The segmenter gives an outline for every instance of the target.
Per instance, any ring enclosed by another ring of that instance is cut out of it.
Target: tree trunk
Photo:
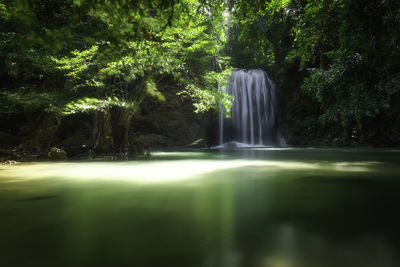
[[[328,66],[327,61],[328,61],[327,57],[323,51],[320,51],[319,60],[320,69],[325,70],[329,69],[328,68]]]
[[[125,153],[129,151],[130,146],[129,139],[129,132],[132,118],[136,111],[136,107],[126,107],[121,110],[117,123],[115,134],[115,145],[120,151]]]
[[[351,127],[350,122],[346,121],[343,127],[343,131],[342,140],[343,145],[347,146],[350,145],[351,135]]]
[[[110,109],[106,108],[104,111],[100,111],[95,114],[94,121],[94,142],[93,146],[96,151],[108,153],[113,151],[114,145],[112,131],[111,116]]]
[[[359,142],[360,144],[364,144],[365,142],[365,136],[362,125],[362,122],[359,118],[357,121],[357,124],[359,132]]]

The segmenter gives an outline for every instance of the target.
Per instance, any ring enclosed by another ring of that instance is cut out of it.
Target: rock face
[[[70,116],[63,118],[62,123],[54,141],[56,146],[63,149],[68,154],[69,158],[74,158],[86,153],[92,148],[93,125],[93,121],[92,117],[88,114],[75,114]]]
[[[131,138],[142,144],[144,148],[149,148],[153,149],[158,148],[179,147],[183,147],[191,144],[197,140],[201,139],[205,140],[204,143],[211,143],[217,124],[213,125],[213,119],[216,120],[216,116],[212,113],[206,114],[195,114],[193,105],[191,100],[182,96],[178,96],[179,89],[173,81],[163,80],[158,89],[166,99],[164,102],[160,102],[159,100],[151,97],[147,97],[142,104],[140,112],[133,117],[131,132],[133,134]]]
[[[0,148],[11,148],[9,147],[17,146],[21,142],[20,138],[19,138],[15,135],[10,133],[4,132],[0,132]]]

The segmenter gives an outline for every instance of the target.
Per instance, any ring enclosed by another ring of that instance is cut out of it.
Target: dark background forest
[[[111,154],[126,157],[142,153],[147,149],[191,146],[212,146],[216,143],[217,109],[222,108],[229,111],[232,99],[220,91],[233,69],[263,69],[277,85],[281,119],[287,144],[297,146],[400,146],[400,2],[395,0],[279,0],[262,1],[250,0],[118,0],[0,0],[0,156],[21,155],[29,156],[46,155],[52,146],[66,151],[70,158],[87,158],[97,154]]]

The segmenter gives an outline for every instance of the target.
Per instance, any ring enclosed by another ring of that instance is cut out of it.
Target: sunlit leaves
[[[80,6],[81,4],[81,0],[73,0],[74,5]]]
[[[148,79],[146,82],[146,89],[148,94],[153,97],[157,98],[158,100],[163,102],[167,100],[166,99],[163,94],[159,91],[158,92],[157,86],[154,80],[155,79]]]
[[[0,3],[0,21],[2,20],[6,20],[10,17],[10,13],[9,13],[5,4]]]
[[[88,69],[89,65],[90,65],[93,58],[98,49],[98,46],[92,46],[90,49],[81,51],[75,50],[70,53],[74,56],[70,57],[64,57],[60,59],[53,57],[52,58],[53,61],[58,64],[57,68],[61,70],[65,70],[68,71],[67,76],[72,76],[70,77],[76,78],[83,72]]]
[[[90,48],[86,50],[81,51],[75,50],[71,52],[72,56],[70,57],[65,57],[58,59],[54,57],[51,57],[52,61],[57,64],[57,69],[65,71],[65,75],[70,78],[71,84],[73,85],[71,89],[76,90],[83,87],[101,87],[105,84],[97,77],[97,67],[93,60],[95,56],[98,51],[98,46],[95,45]]]
[[[235,3],[235,7],[234,7],[237,12],[241,13],[243,17],[246,21],[243,22],[248,22],[248,20],[252,20],[257,14],[262,16],[269,15],[270,15],[283,9],[289,5],[291,1],[292,0],[272,0],[264,1],[252,0],[249,0],[245,1],[236,1]],[[254,16],[246,16],[246,14],[250,14],[251,12]]]
[[[62,113],[65,115],[69,115],[71,114],[84,112],[87,113],[94,111],[103,111],[113,106],[117,106],[126,108],[130,108],[137,109],[138,107],[137,103],[133,102],[126,101],[119,99],[116,97],[109,97],[105,99],[102,99],[85,97],[68,103],[63,107]]]
[[[6,71],[18,78],[23,66],[33,67],[42,71],[57,78],[60,85],[54,90],[62,92],[65,101],[54,103],[61,106],[68,102],[63,113],[88,112],[109,105],[132,103],[138,104],[145,94],[164,100],[164,96],[159,92],[157,83],[166,76],[173,78],[180,87],[194,87],[204,91],[204,96],[211,92],[207,108],[214,107],[221,97],[214,93],[218,86],[207,73],[210,68],[209,63],[213,59],[213,70],[222,71],[228,64],[226,58],[219,55],[226,43],[223,12],[225,8],[223,0],[178,0],[174,1],[156,0],[122,0],[116,1],[94,0],[71,0],[61,1],[43,0],[33,1],[17,0],[10,5],[15,7],[11,14],[7,5],[0,4],[0,20],[8,19],[10,13],[16,20],[15,24],[22,29],[23,34],[2,33],[2,53],[7,54]],[[21,48],[14,54],[15,44],[25,43],[33,51],[22,55]],[[20,64],[31,58],[34,64]],[[178,83],[186,79],[184,85]],[[47,5],[54,2],[56,5]]]
[[[219,73],[211,71],[207,73],[204,77],[204,82],[202,88],[198,87],[193,83],[187,83],[185,90],[184,90],[178,94],[191,97],[194,101],[195,113],[202,113],[210,110],[211,109],[217,109],[222,108],[226,111],[225,114],[229,116],[231,108],[233,101],[233,97],[223,92],[223,88],[228,84],[229,78],[233,69],[227,69],[224,71]]]

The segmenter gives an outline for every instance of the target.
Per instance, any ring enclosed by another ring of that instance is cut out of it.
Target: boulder
[[[48,153],[48,156],[50,160],[66,160],[67,158],[67,153],[63,150],[59,148],[55,147],[52,147]]]
[[[20,164],[20,162],[12,160],[8,160],[3,163],[6,165],[15,165]]]

